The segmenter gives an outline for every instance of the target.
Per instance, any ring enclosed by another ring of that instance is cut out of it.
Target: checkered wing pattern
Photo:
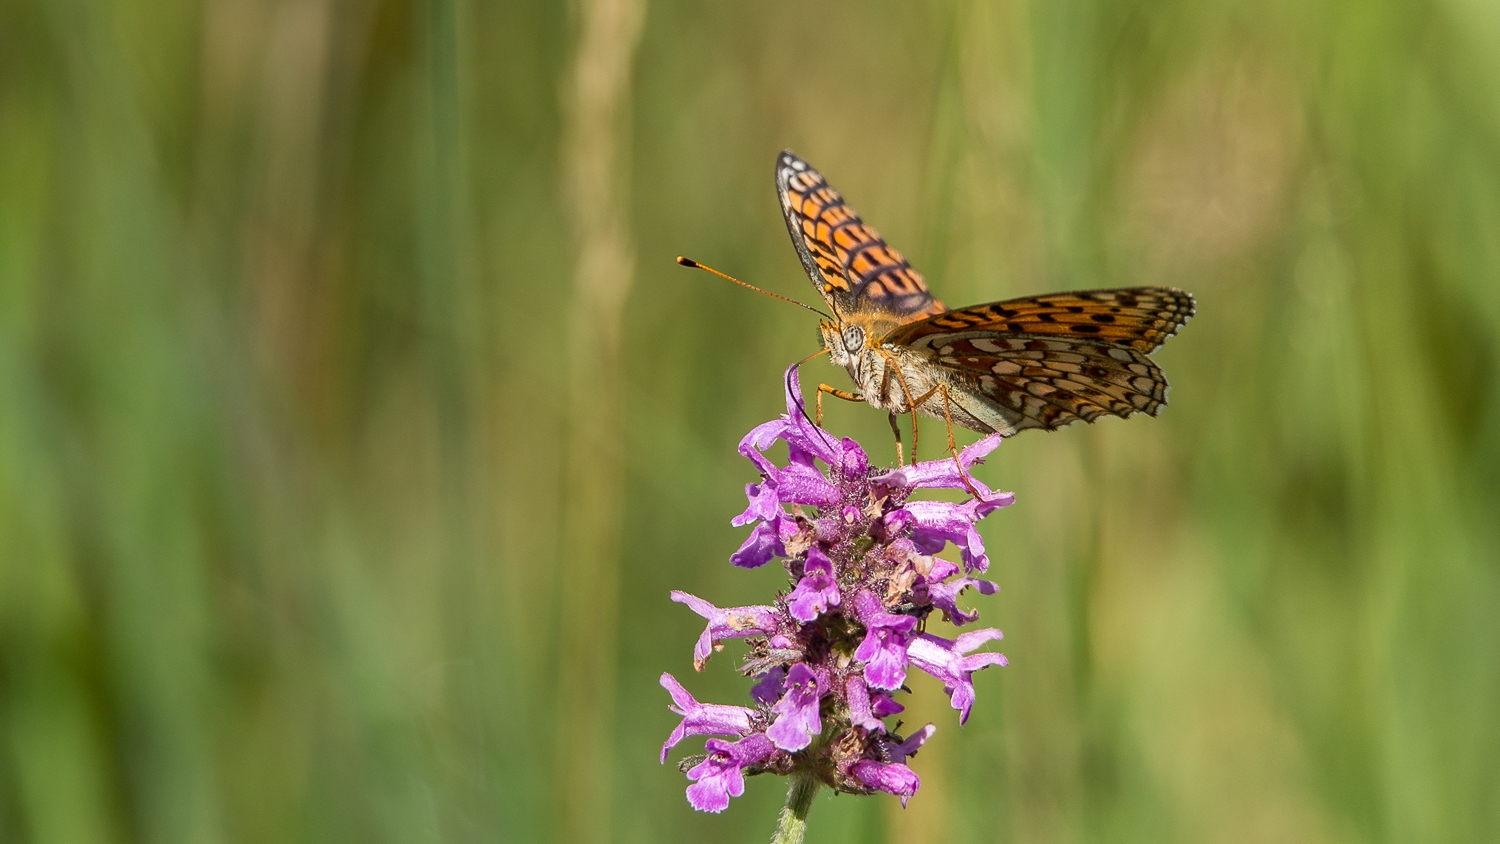
[[[1125,417],[1140,412],[1155,416],[1166,402],[1168,385],[1162,370],[1146,355],[1155,350],[1195,313],[1191,295],[1171,288],[1144,287],[1041,295],[960,309],[903,325],[886,337],[885,343],[925,351],[967,401],[978,401],[1017,431],[1029,428],[1055,429],[1079,420],[1090,422],[1104,414]]]
[[[931,295],[922,276],[855,211],[815,168],[787,150],[777,158],[776,184],[788,230],[808,277],[840,318],[877,312],[888,314],[903,322],[945,312],[945,306]]]

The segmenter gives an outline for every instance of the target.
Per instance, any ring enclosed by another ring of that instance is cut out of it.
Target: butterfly
[[[820,336],[833,364],[844,367],[859,391],[855,393],[819,385],[818,409],[824,392],[852,401],[862,401],[888,411],[899,441],[896,415],[917,411],[949,421],[950,449],[952,425],[1008,437],[1027,429],[1054,430],[1076,421],[1092,422],[1103,415],[1126,417],[1138,412],[1155,416],[1167,402],[1168,383],[1162,371],[1149,357],[1195,313],[1193,296],[1171,287],[1138,287],[1044,294],[950,310],[932,295],[920,273],[864,221],[816,169],[790,151],[782,151],[776,163],[776,185],[789,234],[806,273],[830,309],[834,319],[820,323]]]

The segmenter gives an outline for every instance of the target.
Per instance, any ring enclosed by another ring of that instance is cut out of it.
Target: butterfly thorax
[[[836,325],[822,322],[820,329],[824,346],[828,349],[832,363],[845,369],[865,400],[874,406],[896,413],[909,412],[913,400],[928,394],[936,384],[931,378],[931,367],[920,365],[932,357],[931,352],[882,343],[883,337],[898,324],[897,320],[881,314],[871,314]],[[932,415],[942,415],[929,396],[917,408]]]

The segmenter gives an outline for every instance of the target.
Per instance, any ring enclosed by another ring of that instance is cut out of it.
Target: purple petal
[[[769,520],[785,515],[781,509],[776,487],[770,480],[759,484],[750,484],[746,486],[746,494],[750,504],[745,511],[731,520],[731,526],[739,527],[757,520]]]
[[[851,769],[854,776],[869,788],[901,796],[903,808],[920,787],[920,778],[902,763],[883,763],[873,760],[863,760],[854,764]]]
[[[840,495],[839,488],[827,479],[816,468],[793,462],[780,472],[778,478],[777,495],[782,503],[808,504],[818,506],[829,506],[838,502]]]
[[[777,419],[758,426],[750,431],[739,443],[738,449],[741,454],[754,462],[765,477],[774,478],[778,469],[761,453],[773,444],[776,439],[781,437],[787,425],[785,419]]]
[[[790,752],[802,750],[810,744],[811,737],[821,732],[820,699],[824,684],[822,678],[804,663],[798,663],[790,669],[785,682],[786,690],[782,698],[771,710],[778,716],[765,735],[780,749]]]
[[[849,438],[844,438],[841,443],[842,447],[842,453],[840,466],[844,477],[851,479],[863,479],[868,472],[869,461],[868,456],[857,442]]]
[[[956,602],[959,595],[967,588],[972,586],[982,594],[989,595],[998,592],[998,587],[992,582],[974,578],[961,578],[948,582],[938,582],[936,578],[930,577],[926,587],[931,604],[942,610],[956,627],[971,623],[979,617],[977,612],[965,612],[958,608]]]
[[[878,525],[881,538],[888,539],[901,536],[914,526],[916,522],[915,518],[910,511],[903,508],[890,511],[883,515]]]
[[[752,735],[733,743],[712,739],[707,742],[709,756],[687,772],[687,778],[695,783],[687,788],[687,796],[690,803],[696,810],[717,813],[726,809],[730,798],[742,795],[744,790],[743,767],[761,762],[773,752],[770,742],[762,735]]]
[[[950,561],[939,558],[932,558],[932,567],[928,574],[926,579],[931,583],[935,583],[947,580],[950,577],[960,571],[960,567],[956,564]]]
[[[792,365],[786,372],[787,402],[786,428],[782,436],[792,448],[800,450],[830,466],[839,465],[840,450],[830,436],[812,424],[808,417],[800,390],[800,380],[796,365]]]
[[[900,688],[905,681],[908,660],[906,643],[902,634],[889,628],[870,628],[865,638],[855,652],[855,659],[865,663],[864,678],[870,687],[888,691]]]
[[[785,548],[778,533],[778,522],[783,520],[776,520],[760,522],[735,553],[730,557],[730,561],[736,566],[744,568],[756,568],[779,556],[786,556]]]
[[[885,732],[885,725],[874,713],[869,689],[863,679],[854,675],[846,682],[846,699],[851,723],[873,732]]]
[[[910,539],[920,552],[927,555],[933,555],[941,552],[947,544],[947,539],[918,531],[911,535]]]
[[[686,737],[697,735],[742,735],[750,730],[753,710],[737,706],[698,703],[670,674],[664,673],[659,682],[669,693],[673,699],[672,711],[684,717],[673,731],[661,750],[661,761],[664,762],[670,749]]]
[[[974,527],[978,502],[972,500],[964,504],[958,504],[936,501],[909,502],[906,506],[916,520],[916,526],[912,538],[919,548],[930,554],[942,549],[940,545],[933,551],[933,544],[945,541],[951,542],[959,547],[966,567],[972,570],[984,571],[988,566],[983,541]],[[991,509],[1002,505],[994,504]]]
[[[751,694],[753,700],[764,705],[770,705],[779,700],[783,693],[786,670],[783,666],[775,666],[762,675],[759,681],[752,687]]]
[[[909,635],[916,625],[915,617],[889,613],[874,594],[866,590],[859,593],[854,600],[856,615],[867,628],[866,636],[854,652],[854,658],[865,664],[864,677],[870,687],[883,690],[895,690],[904,683],[908,661],[906,647]]]
[[[968,654],[988,641],[1003,639],[1003,632],[995,628],[987,628],[961,634],[953,641],[952,650],[959,654]]]
[[[744,789],[744,781],[741,766],[726,756],[716,754],[708,757],[687,772],[688,779],[696,781],[686,789],[687,799],[695,810],[717,814],[727,808],[731,797],[742,796]]]
[[[908,737],[899,744],[893,746],[891,750],[894,761],[902,761],[906,758],[915,754],[920,747],[935,733],[936,729],[934,725],[930,723]]]
[[[951,456],[937,460],[919,462],[910,466],[902,467],[874,478],[874,482],[900,488],[939,488],[962,489],[967,488]],[[964,470],[983,499],[991,500],[993,494],[969,473],[973,466],[1000,445],[1002,439],[999,434],[992,434],[959,451],[959,459],[963,464]]]
[[[888,627],[892,626],[907,630],[915,626],[916,621],[913,617],[889,613],[876,594],[865,588],[855,595],[853,602],[856,618],[867,627]]]
[[[905,707],[893,699],[889,694],[877,693],[872,696],[872,711],[876,718],[883,718],[898,714],[905,711]]]
[[[830,607],[839,604],[841,599],[837,583],[834,579],[832,562],[818,546],[814,545],[809,550],[803,576],[787,599],[788,608],[793,618],[804,623],[811,622]]]
[[[971,679],[972,672],[993,665],[1006,665],[1008,660],[1000,653],[983,653],[965,657],[964,654],[986,641],[1000,638],[1001,632],[992,628],[967,633],[952,641],[929,634],[921,634],[910,642],[907,651],[911,664],[942,682],[952,706],[960,712],[960,724],[966,723],[975,697]]]
[[[709,658],[716,643],[724,639],[739,638],[770,633],[777,627],[777,619],[775,607],[759,605],[721,609],[706,601],[688,593],[674,590],[670,593],[672,601],[684,604],[709,622],[696,644],[694,651],[695,668],[701,671]]]

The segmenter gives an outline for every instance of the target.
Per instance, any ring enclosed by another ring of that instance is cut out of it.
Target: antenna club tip
[[[695,268],[700,266],[697,262],[682,256],[678,256],[675,261],[682,266]]]

